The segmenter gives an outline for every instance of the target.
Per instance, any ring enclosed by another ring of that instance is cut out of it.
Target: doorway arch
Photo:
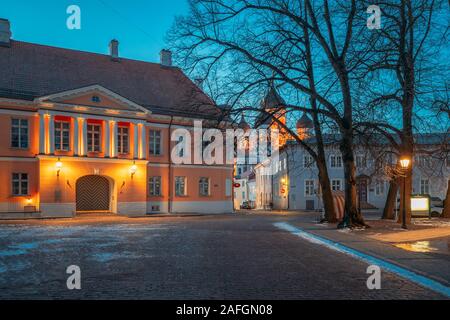
[[[76,212],[93,212],[97,211],[104,212],[111,212],[111,183],[109,179],[103,176],[97,175],[87,175],[78,179],[76,183]]]

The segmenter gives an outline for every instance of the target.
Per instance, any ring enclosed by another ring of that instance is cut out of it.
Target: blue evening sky
[[[108,53],[108,45],[110,40],[114,38],[120,41],[119,55],[123,57],[153,62],[159,62],[159,52],[164,46],[164,36],[172,24],[176,15],[186,14],[188,10],[187,0],[168,0],[162,1],[150,0],[10,0],[0,0],[0,17],[10,19],[13,39],[23,41],[99,53]],[[66,26],[66,21],[69,16],[66,12],[68,5],[78,5],[81,10],[81,30],[69,30]]]

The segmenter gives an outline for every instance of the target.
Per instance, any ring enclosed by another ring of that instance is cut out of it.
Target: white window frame
[[[342,179],[331,179],[331,187],[332,191],[343,191],[343,186]],[[339,184],[339,189],[336,189],[333,184],[335,183],[333,182],[338,182]]]
[[[384,195],[385,191],[385,180],[381,179],[377,179],[375,182],[375,193],[377,196],[381,196]]]
[[[150,129],[149,132],[149,154],[153,156],[158,156],[162,155],[162,130]]]
[[[163,196],[162,195],[162,183],[161,176],[153,176],[149,178],[149,195],[155,197]]]
[[[20,118],[12,118],[11,121],[11,128],[10,145],[12,148],[19,149],[28,149],[29,147],[29,137],[30,133],[29,126],[29,121],[28,119]],[[13,138],[14,132],[13,134],[14,129],[17,129],[17,137],[18,145],[16,146],[13,145]],[[22,141],[26,141],[26,146],[22,146]],[[26,129],[26,133],[22,134],[22,129]],[[18,124],[14,124],[14,121],[18,121]],[[24,123],[21,122],[26,122]]]
[[[11,175],[11,194],[14,196],[28,196],[29,194],[29,177],[28,173],[18,172],[13,172]],[[16,188],[15,188],[14,184],[17,184],[17,188],[18,192],[14,192]],[[25,188],[23,188],[23,183],[27,184],[26,185]],[[17,178],[15,178],[15,175],[17,175]],[[26,189],[25,193],[23,189]]]
[[[307,197],[311,197],[315,195],[315,183],[314,179],[305,179],[304,182],[304,196]],[[312,183],[312,186],[309,184]]]
[[[54,146],[56,151],[70,151],[70,132],[71,126],[70,121],[64,120],[54,120]],[[59,136],[60,141],[59,146],[57,144],[55,139]],[[64,138],[64,133],[67,132],[67,140],[65,143]],[[64,128],[64,125],[67,125],[67,128]],[[67,145],[67,148],[64,148],[64,145]]]
[[[423,194],[430,194],[430,180],[426,178],[421,178],[420,181],[420,193]],[[425,186],[427,190],[425,192]]]
[[[175,179],[175,195],[178,197],[182,197],[187,195],[186,184],[187,186],[187,178],[184,176],[176,176]],[[183,193],[178,192],[181,191],[179,187],[183,186]]]
[[[87,126],[87,151],[92,153],[101,152],[102,146],[102,125],[97,123],[88,123]],[[98,141],[98,150],[97,150],[95,142],[95,135],[98,133],[99,136]],[[94,130],[95,127],[99,128],[98,132]],[[91,141],[91,148],[89,148],[89,141]]]
[[[128,126],[118,126],[117,129],[117,153],[120,154],[124,155],[129,154],[130,150],[130,130]],[[126,143],[124,143],[124,140],[126,140]]]
[[[364,155],[358,154],[360,155],[356,155],[356,167],[359,168],[367,168],[367,160],[365,155]]]
[[[304,155],[303,160],[303,166],[304,168],[308,168],[312,166],[314,164],[314,160],[312,156],[308,154],[309,155]]]
[[[342,168],[343,164],[342,157],[342,155],[331,155],[330,158],[330,167],[333,168]],[[338,160],[339,158],[339,162]]]
[[[199,182],[199,195],[202,196],[210,196],[210,178],[206,177],[200,177]],[[205,190],[205,185],[206,187],[206,193],[204,192]]]

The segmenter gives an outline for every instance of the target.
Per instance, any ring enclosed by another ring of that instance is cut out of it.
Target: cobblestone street
[[[319,299],[434,299],[442,296],[392,274],[382,272],[381,290],[368,290],[366,286],[366,264],[353,258],[306,241],[274,227],[273,222],[296,222],[297,216],[269,215],[220,215],[216,216],[126,219],[91,221],[59,220],[0,225],[0,299],[58,299],[62,298],[89,299]],[[66,286],[66,268],[70,265],[78,265],[81,269],[81,290],[68,290]]]

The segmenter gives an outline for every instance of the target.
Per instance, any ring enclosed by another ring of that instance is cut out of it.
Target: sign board
[[[430,210],[430,197],[427,195],[414,195],[416,196],[411,196],[411,213],[414,215],[425,215],[429,216],[431,211]]]

